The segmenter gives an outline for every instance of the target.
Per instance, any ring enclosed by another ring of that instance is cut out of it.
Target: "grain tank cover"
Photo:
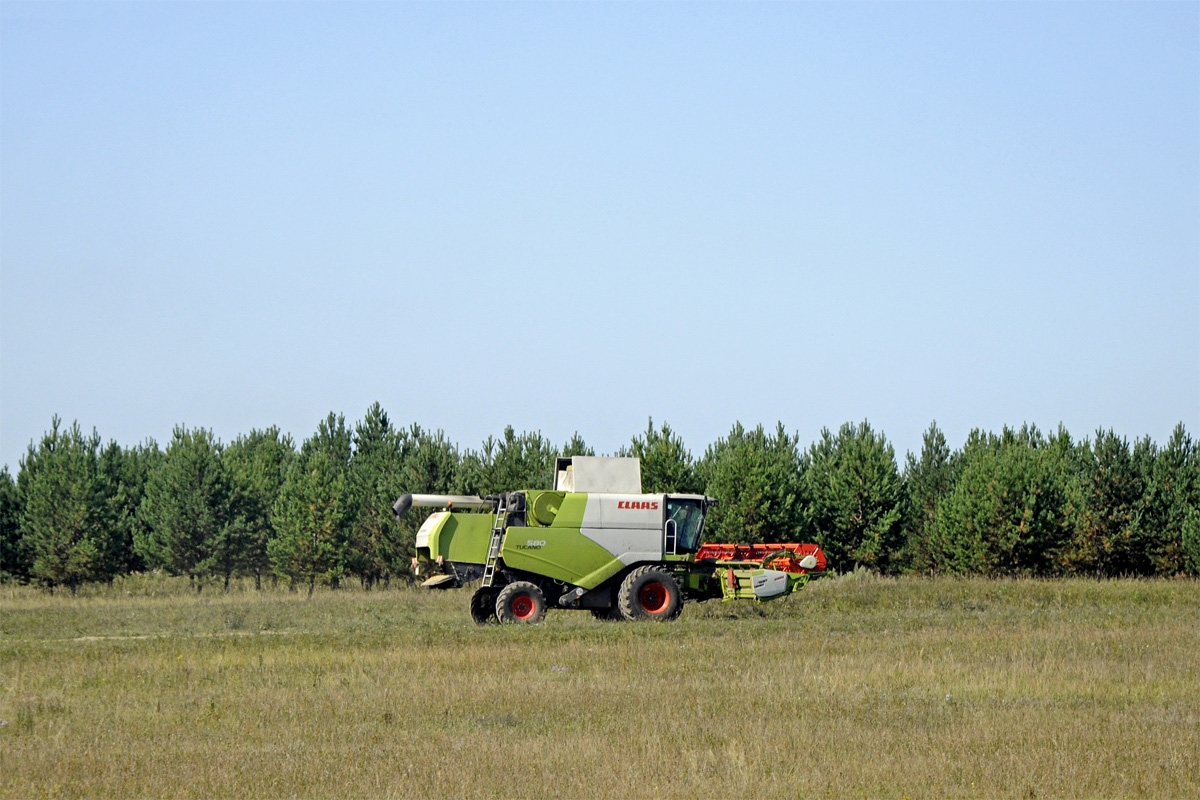
[[[555,489],[559,491],[590,493],[642,494],[639,458],[579,456],[556,458]]]

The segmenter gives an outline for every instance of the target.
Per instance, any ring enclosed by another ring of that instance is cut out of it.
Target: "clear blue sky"
[[[466,448],[510,424],[563,441],[576,429],[601,452],[616,449],[653,418],[671,422],[697,455],[734,424],[783,423],[807,444],[825,427],[865,418],[888,435],[901,457],[935,418],[956,447],[972,427],[1063,423],[1079,438],[1102,426],[1164,442],[1177,421],[1200,436],[1200,3],[715,4],[371,4],[215,3],[66,4],[3,2],[0,14],[0,461],[13,468],[56,413],[129,446],[150,436],[165,444],[175,423],[212,428],[223,439],[276,423],[302,441],[330,409],[357,420],[378,399],[397,422],[441,429]]]

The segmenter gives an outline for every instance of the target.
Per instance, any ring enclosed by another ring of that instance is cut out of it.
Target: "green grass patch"
[[[711,603],[690,606],[672,625],[601,623],[582,613],[553,612],[541,627],[475,627],[467,617],[467,592],[321,590],[311,599],[279,589],[192,593],[184,582],[130,580],[69,596],[10,586],[0,589],[0,797],[710,797],[908,796],[1071,797],[1104,796],[1182,797],[1200,795],[1200,585],[1193,581],[1001,581],[872,577],[861,573],[815,583],[791,598],[768,605]]]

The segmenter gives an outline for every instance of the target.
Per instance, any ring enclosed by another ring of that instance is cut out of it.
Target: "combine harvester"
[[[825,554],[815,544],[701,544],[705,516],[718,500],[702,495],[641,493],[640,459],[573,456],[557,459],[554,490],[514,491],[494,497],[404,494],[392,507],[398,519],[412,507],[443,509],[428,516],[417,533],[413,568],[418,576],[428,576],[423,585],[432,588],[459,587],[480,579],[469,608],[475,622],[540,623],[549,607],[590,610],[595,617],[607,620],[671,620],[678,616],[685,602],[719,598],[765,601],[790,594],[825,572]]]

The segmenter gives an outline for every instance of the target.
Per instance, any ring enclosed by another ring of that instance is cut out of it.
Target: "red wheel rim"
[[[655,614],[663,612],[669,604],[669,593],[664,585],[655,581],[644,584],[639,593],[639,600],[642,607],[648,613]]]
[[[531,596],[522,594],[515,597],[512,603],[512,614],[518,619],[524,620],[529,619],[534,616],[536,605]]]

